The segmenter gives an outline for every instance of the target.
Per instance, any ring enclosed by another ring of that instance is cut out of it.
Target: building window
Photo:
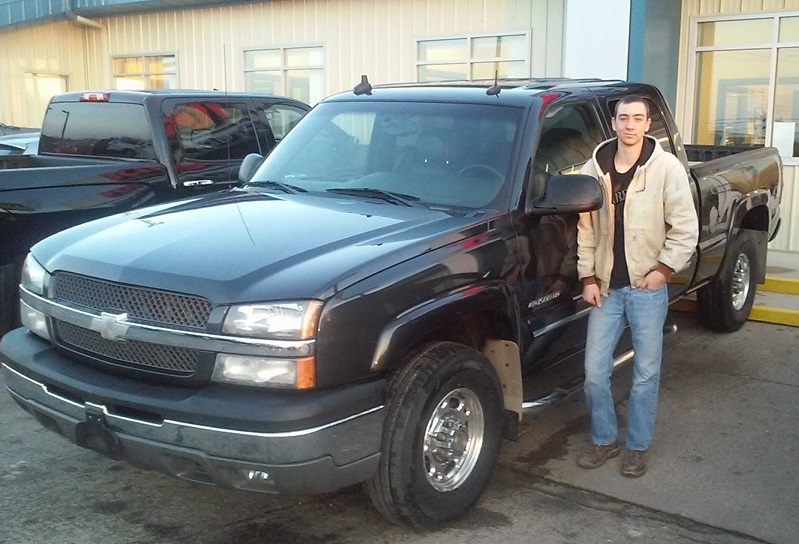
[[[464,37],[417,41],[417,81],[439,81],[473,79],[492,79],[496,76],[504,78],[521,78],[529,76],[528,58],[529,40],[526,34],[500,35]]]
[[[114,82],[117,89],[126,90],[159,89],[171,89],[179,87],[176,68],[176,57],[172,55],[143,55],[138,56],[115,57],[113,61],[114,69]]]
[[[28,111],[35,111],[37,117],[35,121],[25,121],[32,126],[37,126],[41,124],[42,120],[41,115],[46,110],[50,100],[54,95],[66,92],[68,88],[68,77],[64,75],[58,75],[34,73],[26,73],[24,77],[26,93],[24,99],[26,103]]]
[[[799,13],[727,18],[702,18],[696,22],[694,48],[695,77],[692,140],[698,144],[737,146],[776,146],[784,158],[799,157]]]
[[[324,98],[324,52],[322,47],[300,47],[298,48],[283,48],[248,50],[244,52],[245,80],[246,89],[251,92],[261,92],[291,97],[312,105]]]

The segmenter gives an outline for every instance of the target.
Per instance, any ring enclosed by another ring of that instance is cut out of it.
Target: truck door
[[[239,165],[248,153],[261,153],[254,123],[246,100],[231,100],[195,99],[184,101],[165,101],[163,108],[167,138],[178,183],[178,189],[188,191],[219,190],[236,184]]]
[[[577,276],[577,213],[532,218],[521,237],[529,252],[529,261],[526,268],[523,295],[525,320],[533,337],[533,343],[523,356],[523,362],[526,372],[537,366],[553,364],[583,349],[588,305],[581,298],[581,284]],[[566,103],[555,102],[543,113],[539,139],[531,166],[531,181],[534,187],[543,187],[549,177],[555,174],[578,174],[581,168],[592,156],[594,148],[606,137],[597,109],[591,100]]]

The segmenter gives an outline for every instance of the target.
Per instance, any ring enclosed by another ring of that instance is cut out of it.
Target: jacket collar
[[[599,144],[595,149],[593,155],[593,159],[595,167],[599,175],[606,175],[609,169],[607,160],[613,160],[617,146],[618,137],[614,137]],[[643,165],[639,165],[639,170],[646,168],[665,152],[659,142],[653,137],[649,135],[644,136],[655,145],[651,154]]]

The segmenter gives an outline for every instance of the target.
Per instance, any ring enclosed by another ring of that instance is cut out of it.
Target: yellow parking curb
[[[749,319],[755,321],[799,327],[799,311],[795,310],[762,306],[753,306],[750,314]]]
[[[768,276],[763,284],[758,284],[757,289],[768,292],[795,295],[799,295],[799,279],[770,277]]]
[[[749,320],[774,324],[778,324],[799,327],[799,311],[788,309],[754,305],[749,316]],[[694,313],[698,313],[698,306],[696,300],[686,298],[678,300],[671,305],[672,310]]]

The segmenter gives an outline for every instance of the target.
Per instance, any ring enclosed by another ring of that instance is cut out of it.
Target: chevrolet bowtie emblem
[[[94,317],[90,325],[90,329],[99,333],[105,339],[113,341],[124,341],[124,337],[130,325],[126,322],[127,318],[127,313],[115,314],[104,312],[100,316]]]

